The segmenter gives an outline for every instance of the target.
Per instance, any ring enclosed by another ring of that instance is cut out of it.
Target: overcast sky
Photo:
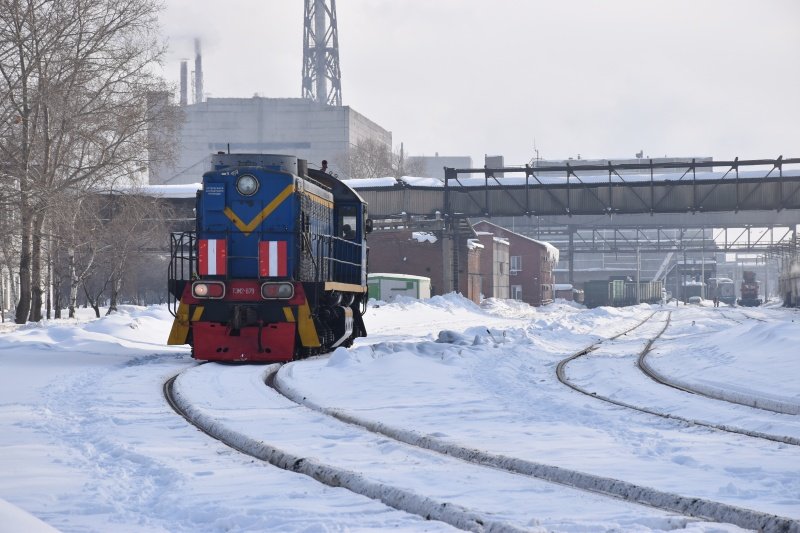
[[[484,154],[503,154],[507,165],[525,164],[535,156],[534,145],[544,159],[630,157],[642,149],[646,156],[712,156],[717,159],[800,157],[800,3],[796,0],[482,0],[338,0],[337,5],[343,102],[392,132],[394,145],[413,155],[469,155],[481,167]],[[161,24],[171,49],[164,75],[177,85],[180,59],[193,59],[193,37],[202,38],[205,93],[213,97],[297,97],[301,96],[303,0],[167,0]]]

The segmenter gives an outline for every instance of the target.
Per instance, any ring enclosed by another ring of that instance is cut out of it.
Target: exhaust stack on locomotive
[[[366,335],[363,319],[367,298],[367,248],[365,236],[371,229],[364,202],[353,189],[323,171],[308,169],[305,161],[294,156],[220,153],[212,156],[213,170],[203,175],[203,187],[196,198],[196,231],[172,234],[169,277],[170,307],[175,317],[168,344],[191,344],[194,359],[218,361],[286,361],[329,351],[339,346],[349,346],[355,338]]]

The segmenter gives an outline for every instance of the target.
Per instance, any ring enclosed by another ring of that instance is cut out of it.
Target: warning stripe
[[[208,275],[226,275],[227,271],[227,252],[226,239],[200,239],[198,242],[198,271],[201,276]]]
[[[288,272],[287,241],[259,241],[259,275],[262,277],[286,277]]]

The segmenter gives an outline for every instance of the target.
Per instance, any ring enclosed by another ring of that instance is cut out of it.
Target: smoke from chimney
[[[182,60],[180,66],[180,106],[186,106],[188,103],[188,64],[186,60]]]
[[[200,44],[200,39],[196,38],[194,42],[195,46],[194,92],[194,103],[199,103],[204,100],[203,95],[202,59]]]

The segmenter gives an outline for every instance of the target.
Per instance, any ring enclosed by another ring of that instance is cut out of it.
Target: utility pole
[[[640,262],[640,250],[638,244],[636,247],[636,302],[637,304],[641,303],[640,292],[640,271],[641,267]]]
[[[339,61],[338,31],[336,13],[335,0],[305,0],[302,89],[302,97],[323,104],[338,106],[342,106],[341,89],[341,75]],[[327,86],[330,81],[330,90]]]

